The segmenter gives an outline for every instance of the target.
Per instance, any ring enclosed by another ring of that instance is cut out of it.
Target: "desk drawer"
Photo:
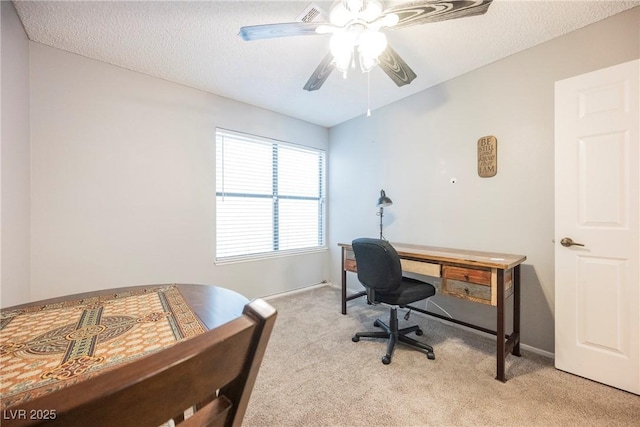
[[[443,266],[443,278],[441,290],[442,293],[477,302],[488,304],[492,304],[492,274],[490,270],[481,270],[450,266]]]
[[[491,270],[482,270],[459,267],[451,266],[444,266],[443,269],[444,272],[443,277],[446,279],[451,279],[466,282],[490,286],[491,284]]]
[[[402,272],[410,272],[435,277],[441,277],[440,265],[431,263],[416,261],[405,259],[401,259]],[[351,250],[345,250],[344,269],[346,271],[353,272],[357,272],[357,266],[354,252]]]
[[[431,263],[411,260],[405,259],[401,259],[402,272],[409,272],[434,277],[441,277],[440,265]]]
[[[487,285],[482,285],[450,279],[444,279],[441,290],[442,294],[450,295],[473,301],[487,304],[491,304],[491,287]]]
[[[353,272],[357,272],[357,269],[355,257],[353,250],[346,249],[345,252],[344,257],[345,255],[344,264],[344,270],[346,271]]]

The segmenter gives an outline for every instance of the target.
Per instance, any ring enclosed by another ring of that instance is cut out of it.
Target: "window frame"
[[[216,148],[214,153],[218,154],[218,146],[221,137],[227,136],[231,138],[235,137],[245,142],[267,145],[271,145],[272,153],[271,162],[272,182],[271,186],[272,194],[237,192],[218,191],[218,161],[216,157],[215,190],[215,238],[214,259],[216,265],[303,254],[325,251],[327,250],[326,205],[326,164],[327,154],[325,149],[301,144],[297,144],[258,135],[217,127],[215,137]],[[252,253],[247,253],[235,255],[219,255],[218,240],[219,215],[218,202],[221,197],[235,197],[259,199],[273,199],[273,208],[271,217],[272,227],[271,250]],[[318,205],[317,225],[318,229],[318,245],[309,247],[289,249],[280,249],[281,242],[279,236],[281,219],[279,212],[281,200],[304,200],[317,201]],[[289,147],[296,150],[318,153],[318,196],[308,196],[279,194],[278,189],[279,177],[279,151],[283,147]]]

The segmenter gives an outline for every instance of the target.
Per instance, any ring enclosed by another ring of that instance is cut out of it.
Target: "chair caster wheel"
[[[428,359],[431,360],[435,360],[435,354],[432,352],[428,352],[427,355]]]
[[[419,336],[423,335],[423,331],[420,329],[419,329],[415,331],[415,333],[418,337]]]
[[[357,336],[353,336],[352,339],[353,342],[359,342],[360,340],[361,339]]]
[[[383,364],[387,365],[391,363],[391,357],[388,355],[386,355],[381,358]]]

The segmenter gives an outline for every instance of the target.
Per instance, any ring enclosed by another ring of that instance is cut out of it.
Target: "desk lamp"
[[[383,234],[383,225],[384,207],[387,207],[393,204],[392,200],[386,196],[385,191],[381,189],[379,198],[377,202],[376,206],[380,208],[380,212],[376,214],[380,217],[380,239],[384,239]]]

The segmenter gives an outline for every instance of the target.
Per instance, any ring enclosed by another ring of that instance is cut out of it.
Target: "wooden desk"
[[[219,326],[241,316],[248,299],[234,291],[214,286],[176,284],[120,288],[80,294],[40,301],[7,308],[0,311],[0,374],[3,379],[0,385],[1,406],[3,411],[7,409],[129,363],[149,354],[160,351],[178,342]],[[56,415],[42,412],[41,417]]]
[[[445,248],[399,243],[391,243],[400,256],[403,271],[441,278],[441,282],[437,293],[453,296],[475,302],[498,307],[495,331],[415,307],[409,305],[411,309],[458,324],[495,335],[497,339],[496,360],[497,358],[496,379],[505,382],[505,359],[509,353],[520,357],[520,265],[526,260],[526,256]],[[357,265],[351,244],[339,243],[342,250],[342,314],[347,314],[347,301],[366,295],[365,291],[347,296],[347,272],[357,272]],[[505,299],[513,295],[513,329],[510,335],[505,335],[505,320],[504,315]]]

